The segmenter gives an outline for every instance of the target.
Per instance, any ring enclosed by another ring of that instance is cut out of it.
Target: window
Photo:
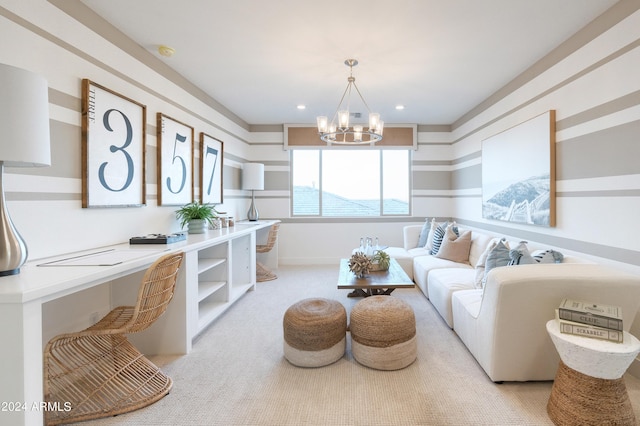
[[[366,217],[392,215],[410,215],[410,150],[395,150],[359,149],[311,150],[291,150],[292,200],[292,216],[349,217]]]

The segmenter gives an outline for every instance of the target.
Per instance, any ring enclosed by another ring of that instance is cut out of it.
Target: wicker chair
[[[274,223],[271,227],[268,236],[266,244],[262,245],[256,245],[256,253],[266,253],[272,250],[276,242],[280,223]],[[256,270],[256,281],[261,282],[276,279],[277,275],[273,273],[270,269],[263,264],[257,261]]]
[[[52,425],[94,419],[125,413],[150,405],[169,393],[173,381],[142,354],[130,343],[125,334],[139,332],[147,328],[164,313],[173,296],[179,268],[185,253],[176,253],[163,256],[150,266],[145,273],[139,291],[136,305],[116,307],[96,324],[82,331],[58,335],[47,344],[44,353],[44,398],[47,403],[57,404],[64,409],[45,412],[45,424]]]

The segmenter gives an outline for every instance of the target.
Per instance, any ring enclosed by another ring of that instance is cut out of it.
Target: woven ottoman
[[[344,356],[346,345],[347,315],[344,306],[337,301],[320,298],[311,298],[300,301],[289,307],[285,313],[283,321],[284,341],[284,356],[291,363],[300,367],[321,367],[335,362]]]
[[[358,302],[353,308],[350,315],[351,350],[356,361],[365,366],[380,370],[396,370],[404,368],[414,362],[417,356],[416,327],[415,316],[411,307],[405,302],[391,296],[376,295],[366,298]]]

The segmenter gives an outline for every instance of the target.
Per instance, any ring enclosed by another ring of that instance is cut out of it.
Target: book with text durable
[[[565,320],[613,330],[622,331],[623,327],[622,311],[621,307],[615,306],[596,304],[588,302],[564,299],[559,308],[559,318]]]
[[[605,328],[593,326],[586,324],[569,321],[561,319],[559,316],[558,310],[556,310],[556,319],[557,319],[560,331],[562,333],[585,337],[605,340],[617,343],[623,343],[623,332],[621,331]]]

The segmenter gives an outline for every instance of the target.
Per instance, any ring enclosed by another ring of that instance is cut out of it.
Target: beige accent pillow
[[[469,230],[464,232],[457,236],[450,225],[447,228],[439,250],[435,255],[436,257],[445,259],[460,263],[468,263],[469,256],[471,245],[471,231]]]

